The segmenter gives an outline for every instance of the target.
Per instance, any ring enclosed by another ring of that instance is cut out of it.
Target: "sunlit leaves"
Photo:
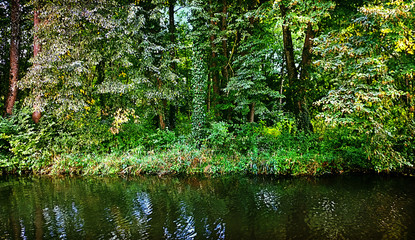
[[[406,91],[410,96],[414,93],[409,83],[415,62],[411,52],[412,45],[409,40],[413,34],[414,14],[414,4],[401,1],[389,1],[391,2],[366,6],[360,9],[360,15],[355,18],[347,28],[330,33],[315,40],[317,44],[316,51],[322,58],[314,62],[315,66],[335,83],[336,89],[330,91],[328,95],[316,103],[322,107],[324,112],[319,115],[331,123],[346,125],[362,134],[369,136],[370,142],[367,148],[368,159],[374,162],[378,171],[389,170],[411,164],[405,156],[397,151],[400,141],[411,138],[408,119],[414,116],[408,109],[411,105],[410,98],[404,96]]]
[[[322,19],[330,16],[330,11],[334,9],[335,5],[334,1],[326,0],[321,1],[299,0],[277,0],[273,2],[276,8],[281,4],[285,5],[285,7],[290,10],[286,15],[286,24],[303,29],[305,28],[304,24],[311,22],[314,28],[318,29],[318,24]]]

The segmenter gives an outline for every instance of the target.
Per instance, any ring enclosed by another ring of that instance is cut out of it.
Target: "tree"
[[[36,60],[41,49],[41,46],[38,34],[39,32],[40,23],[39,16],[39,11],[37,6],[35,6],[34,15],[33,17],[34,21],[34,29],[33,48],[33,58]],[[33,109],[34,109],[32,116],[33,122],[38,123],[41,117],[41,110],[39,107],[39,101],[41,96],[40,93],[36,93],[35,101],[33,105]],[[36,68],[39,66],[35,62],[34,67]]]
[[[317,29],[317,25],[323,17],[327,17],[329,12],[334,6],[333,2],[329,1],[287,1],[275,1],[280,11],[281,16],[283,20],[282,29],[284,48],[284,54],[286,62],[286,66],[290,88],[287,94],[287,107],[293,111],[296,117],[297,127],[300,131],[311,132],[313,131],[306,94],[306,90],[310,83],[309,69],[312,57],[313,39],[315,36],[315,29]],[[301,60],[296,63],[295,48],[293,44],[292,35],[293,28],[304,29],[304,40],[302,49]]]
[[[333,125],[346,126],[359,134],[367,137],[366,152],[369,160],[378,171],[390,170],[411,165],[410,160],[414,155],[414,150],[409,143],[413,141],[414,125],[413,117],[414,95],[413,85],[415,64],[414,51],[414,38],[415,34],[412,27],[415,22],[414,13],[414,3],[402,1],[385,1],[378,4],[369,5],[360,9],[359,15],[349,21],[349,26],[321,36],[318,40],[319,46],[316,50],[321,58],[315,61],[315,65],[319,67],[319,74],[323,77],[329,76],[334,80],[335,88],[316,104],[323,105],[324,112],[320,116]]]
[[[10,38],[10,7],[7,1],[0,1],[0,108],[5,110],[4,106],[8,90],[9,83],[10,63],[10,46],[9,42]]]
[[[40,112],[48,109],[48,113],[63,119],[81,118],[92,113],[104,118],[112,118],[119,109],[134,108],[140,109],[140,115],[147,118],[157,118],[157,123],[163,130],[167,124],[166,117],[168,113],[167,108],[177,102],[181,82],[175,72],[176,59],[171,55],[175,47],[170,37],[175,34],[166,33],[169,27],[165,24],[169,18],[164,13],[166,6],[164,2],[136,1],[113,2],[104,0],[98,1],[62,1],[56,0],[42,4],[32,3],[40,8],[36,12],[40,21],[39,28],[36,32],[36,38],[42,46],[42,52],[35,51],[36,57],[33,58],[33,65],[22,81],[22,88],[31,89],[32,93],[26,100],[26,104],[34,106]],[[174,15],[169,29],[174,25]]]
[[[232,67],[234,74],[230,79],[225,90],[228,93],[234,98],[235,104],[235,110],[241,112],[243,116],[247,116],[248,122],[254,122],[256,113],[262,115],[261,120],[265,120],[266,116],[271,114],[277,107],[276,99],[283,97],[275,86],[274,81],[277,75],[278,50],[281,46],[275,39],[273,30],[276,23],[274,18],[268,16],[273,14],[271,5],[262,5],[261,7],[247,12],[243,15],[241,21],[246,18],[246,32],[242,31],[244,36],[238,47],[240,53],[236,57]]]
[[[19,0],[11,0],[11,28],[10,51],[10,73],[9,90],[8,95],[6,101],[6,114],[12,115],[12,111],[16,101],[17,97],[18,89],[17,85],[19,73],[19,63],[20,31],[20,22],[21,12],[22,12]]]

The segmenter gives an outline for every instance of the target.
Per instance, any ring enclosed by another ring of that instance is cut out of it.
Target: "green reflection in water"
[[[268,177],[252,177],[226,176],[213,178],[209,177],[168,177],[147,176],[131,179],[109,178],[86,178],[8,177],[0,178],[0,239],[197,239],[403,239],[415,239],[415,179],[400,177],[356,176],[329,177],[312,179],[304,178],[285,179]]]

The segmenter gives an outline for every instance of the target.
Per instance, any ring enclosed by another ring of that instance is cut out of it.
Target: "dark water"
[[[205,177],[167,177],[148,176],[134,179],[106,178],[66,178],[6,177],[0,178],[0,239],[415,239],[415,179],[407,177],[354,176],[329,177],[310,179],[303,178],[283,179],[264,177],[245,177],[231,176],[211,178]]]

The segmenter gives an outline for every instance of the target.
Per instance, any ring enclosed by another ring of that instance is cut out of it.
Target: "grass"
[[[44,175],[97,175],[104,176],[109,175],[132,176],[144,174],[154,174],[158,175],[171,174],[228,174],[232,173],[255,174],[292,175],[319,175],[327,173],[342,172],[342,166],[331,163],[333,162],[325,156],[318,154],[299,154],[293,151],[289,151],[283,150],[270,153],[260,153],[248,152],[247,154],[233,153],[218,153],[211,149],[204,148],[199,149],[190,148],[176,148],[168,150],[152,151],[144,151],[140,149],[134,149],[124,153],[120,152],[99,155],[93,154],[78,154],[58,155],[54,156],[50,161],[44,161],[44,164],[21,168],[19,173],[23,172]],[[9,173],[18,173],[15,169],[10,169]]]

